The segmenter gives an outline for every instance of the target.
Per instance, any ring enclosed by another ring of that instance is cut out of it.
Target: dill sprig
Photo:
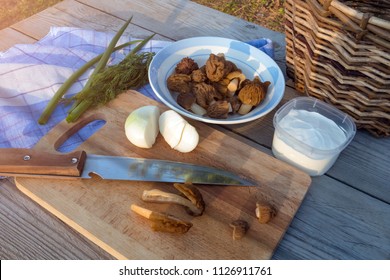
[[[70,111],[66,119],[69,122],[75,122],[87,109],[103,105],[114,99],[119,94],[129,89],[136,89],[144,85],[148,82],[147,71],[149,65],[154,54],[150,52],[146,52],[139,54],[135,54],[127,57],[117,65],[111,66],[96,74],[93,81],[90,85],[89,91],[85,91],[81,92],[72,98],[78,99],[77,106]]]
[[[136,89],[144,85],[148,82],[148,67],[154,55],[153,52],[137,52],[155,35],[153,34],[140,43],[119,63],[115,65],[107,67],[96,73],[90,77],[88,87],[84,87],[82,91],[71,98],[76,101],[70,110],[66,119],[69,122],[75,122],[84,112],[90,108],[105,104],[113,99],[119,94],[128,89]]]
[[[94,106],[107,103],[116,97],[120,93],[128,89],[135,89],[145,85],[148,81],[147,74],[147,70],[152,58],[155,53],[147,52],[142,53],[128,56],[118,64],[107,68],[95,76],[95,80],[91,83],[91,90],[97,93],[91,98],[92,104]]]

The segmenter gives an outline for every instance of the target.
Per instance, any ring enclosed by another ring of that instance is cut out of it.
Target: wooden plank
[[[390,258],[390,205],[380,201],[326,176],[313,178],[313,184],[293,221],[273,257],[277,259],[347,259],[374,260]]]
[[[36,40],[30,37],[11,28],[7,28],[0,30],[0,38],[2,38],[0,41],[0,51],[4,51],[8,49],[16,44],[30,44],[35,42]]]
[[[9,179],[1,179],[0,185],[0,259],[4,260],[9,259],[113,259],[111,256],[49,213],[20,192],[15,186],[14,182]]]
[[[127,18],[130,12],[134,17],[133,23],[158,33],[173,40],[178,40],[191,37],[204,36],[217,36],[246,41],[265,37],[273,40],[275,49],[275,60],[285,74],[285,35],[248,22],[238,18],[198,4],[192,1],[162,0],[135,0],[129,1],[113,0],[109,2],[102,0],[80,0],[80,2],[94,7],[123,19]]]
[[[121,19],[95,9],[73,0],[65,0],[54,6],[47,9],[13,25],[12,28],[20,32],[28,35],[38,40],[44,37],[49,31],[51,26],[58,26],[77,27],[99,31],[112,32],[117,32],[128,18]],[[144,38],[151,35],[153,32],[144,28],[143,28],[131,23],[124,33],[126,35],[130,35],[137,38]],[[155,35],[154,39],[159,40],[170,40],[159,35]]]
[[[358,132],[351,144],[342,152],[334,167],[329,170],[328,175],[342,182],[360,190],[365,193],[377,198],[382,201],[390,205],[390,190],[389,186],[390,170],[390,137],[384,138],[376,138],[366,131],[358,131]]]
[[[64,0],[58,4],[13,25],[13,28],[38,40],[48,33],[50,26],[72,26],[92,29],[100,31],[117,31],[123,23],[130,15],[134,16],[132,23],[137,26],[130,26],[127,32],[131,31],[131,35],[135,37],[145,37],[152,32],[156,32],[163,37],[155,36],[156,39],[162,38],[174,40],[198,36],[218,36],[236,39],[245,41],[265,37],[274,40],[276,60],[281,67],[285,68],[285,38],[284,34],[273,31],[206,7],[190,1],[113,1],[84,1]],[[166,24],[172,24],[173,28],[166,28]],[[190,14],[186,11],[197,11]],[[151,30],[147,33],[144,29]],[[148,17],[149,13],[153,18]]]

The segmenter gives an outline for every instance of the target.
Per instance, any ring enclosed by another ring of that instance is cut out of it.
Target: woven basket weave
[[[286,0],[285,4],[286,20],[286,48],[287,74],[294,79],[295,87],[298,91],[325,101],[334,105],[354,118],[357,127],[366,129],[376,136],[390,136],[390,0],[369,0],[351,1],[323,0]]]

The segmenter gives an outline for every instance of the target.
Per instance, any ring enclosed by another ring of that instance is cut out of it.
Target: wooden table
[[[335,164],[326,175],[312,178],[312,183],[308,193],[279,246],[273,255],[273,259],[390,259],[390,138],[378,139],[363,131],[358,131],[352,143],[344,150]],[[74,26],[101,31],[117,31],[130,14],[134,16],[129,31],[133,37],[144,38],[153,32],[157,33],[156,39],[173,41],[196,36],[221,36],[245,41],[262,37],[268,37],[274,41],[276,49],[276,61],[285,72],[285,46],[284,35],[191,2],[182,0],[161,0],[157,1],[139,0],[113,0],[109,1],[97,0],[64,0],[64,1],[10,27],[0,31],[0,50],[5,50],[17,43],[33,43],[47,34],[51,26]],[[0,259],[111,259],[114,258],[96,245],[82,236],[22,194],[15,186],[11,178],[0,180]],[[274,129],[272,123],[273,112],[251,123],[224,127],[218,126],[214,127],[266,153],[271,154],[270,148]],[[299,94],[288,85],[281,105]]]

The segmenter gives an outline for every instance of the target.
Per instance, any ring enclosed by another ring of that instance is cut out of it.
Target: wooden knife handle
[[[77,151],[65,154],[55,154],[29,149],[7,148],[3,149],[0,149],[0,174],[10,174],[21,175],[25,174],[30,175],[56,175],[77,177],[81,176],[84,165],[86,159],[86,155],[85,151]]]

